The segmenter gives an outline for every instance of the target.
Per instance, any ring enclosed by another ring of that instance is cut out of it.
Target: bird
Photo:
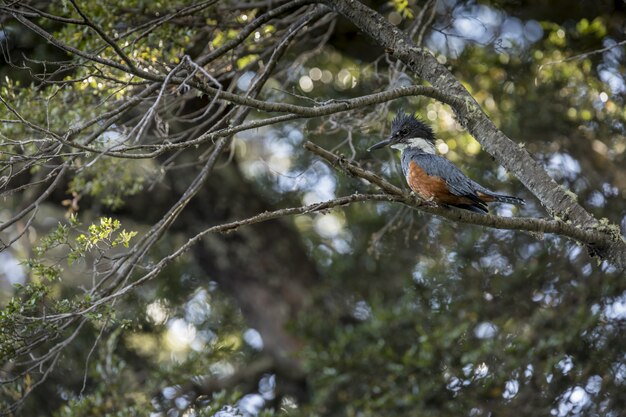
[[[436,153],[435,138],[432,128],[413,115],[402,111],[397,114],[392,123],[390,136],[384,140],[375,144],[368,149],[370,151],[388,146],[401,151],[401,160],[402,170],[408,185],[412,191],[425,201],[446,207],[450,206],[482,214],[488,214],[487,203],[500,202],[523,206],[526,202],[520,198],[497,193],[486,188],[469,178],[456,166],[446,158]]]

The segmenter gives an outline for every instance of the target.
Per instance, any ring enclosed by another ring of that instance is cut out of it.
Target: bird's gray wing
[[[476,196],[476,191],[483,189],[477,184],[466,176],[462,171],[451,162],[445,158],[437,155],[427,154],[418,154],[411,157],[429,176],[436,176],[442,178],[448,186],[451,193],[460,196],[467,196],[471,198]]]

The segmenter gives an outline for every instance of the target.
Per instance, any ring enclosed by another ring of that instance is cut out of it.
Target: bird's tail
[[[498,194],[494,194],[493,196],[495,200],[495,201],[512,204],[521,206],[525,205],[525,201],[522,199],[517,197]]]
[[[478,193],[485,195],[480,197],[488,201],[493,201],[500,202],[517,205],[521,206],[525,205],[525,201],[522,199],[517,197],[499,194],[490,192],[488,193]]]

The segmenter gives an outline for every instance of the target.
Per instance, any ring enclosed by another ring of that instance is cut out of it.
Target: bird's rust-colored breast
[[[407,182],[410,188],[423,199],[433,201],[439,204],[457,205],[460,204],[470,204],[474,203],[469,198],[452,194],[449,189],[446,183],[441,177],[428,175],[416,162],[412,161],[409,164],[407,176]]]

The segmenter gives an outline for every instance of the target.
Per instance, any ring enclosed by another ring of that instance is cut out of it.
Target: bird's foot
[[[415,192],[410,190],[410,194],[413,200],[420,204],[420,205],[430,207],[435,207],[438,205],[437,204],[432,197],[428,199],[425,199]]]

